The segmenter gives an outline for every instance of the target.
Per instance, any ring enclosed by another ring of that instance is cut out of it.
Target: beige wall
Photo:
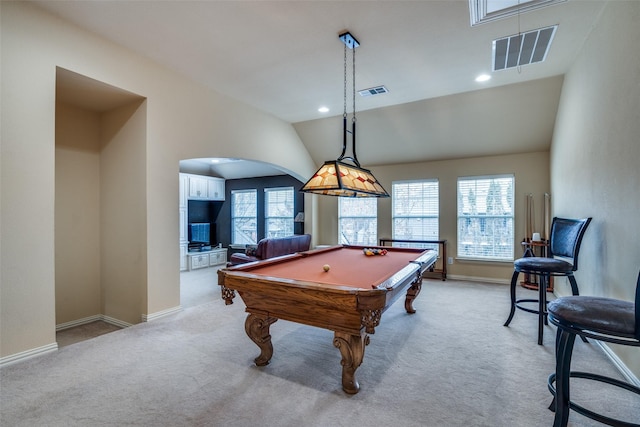
[[[107,123],[100,125],[112,135],[102,140],[119,146],[108,161],[105,148],[100,156],[101,180],[101,203],[114,201],[119,211],[106,214],[115,223],[101,226],[107,233],[124,227],[127,235],[101,236],[102,282],[119,280],[118,269],[124,261],[127,272],[123,301],[115,302],[111,294],[104,295],[105,312],[128,322],[139,322],[141,316],[165,311],[179,306],[178,189],[179,160],[188,158],[216,156],[252,159],[282,166],[298,178],[309,176],[317,169],[291,125],[192,82],[144,58],[61,21],[25,2],[0,2],[1,60],[1,196],[2,214],[0,221],[0,357],[35,354],[55,348],[55,177],[56,173],[55,132],[56,66],[139,95],[146,100],[144,108],[128,114],[143,116],[146,126],[123,129],[127,137]],[[125,147],[132,139],[136,140],[131,147]],[[116,116],[102,120],[120,120]]]
[[[536,204],[536,224],[541,228],[543,217],[542,207],[544,193],[549,191],[549,155],[545,152],[537,152],[517,155],[497,156],[373,167],[371,170],[387,191],[391,193],[393,181],[428,179],[438,179],[440,194],[440,239],[446,239],[448,256],[454,257],[454,264],[447,266],[448,274],[458,278],[488,280],[503,283],[509,283],[513,269],[513,263],[461,261],[455,258],[456,254],[457,224],[456,220],[457,204],[457,178],[464,176],[479,176],[493,174],[513,174],[515,178],[515,192],[516,210],[514,255],[522,254],[521,242],[524,235],[524,199],[526,194],[533,193]],[[338,242],[337,209],[337,198],[319,198],[319,212],[318,218],[321,234],[317,240],[322,244],[334,244]],[[391,199],[378,199],[378,238],[392,238],[392,212]]]
[[[145,180],[146,166],[146,151],[147,105],[145,101],[105,112],[101,118],[100,191],[100,238],[101,282],[103,314],[115,319],[134,324],[141,321],[141,313],[146,313],[148,288],[147,273],[147,235],[146,184]],[[179,300],[179,287],[173,286],[176,290],[173,295],[173,304]]]
[[[100,114],[57,103],[56,107],[55,170],[55,312],[57,325],[96,315],[102,314],[100,274]]]
[[[637,43],[640,38],[640,1],[617,1],[608,3],[599,23],[585,43],[583,50],[565,78],[551,151],[551,170],[553,210],[556,215],[575,217],[592,216],[593,220],[584,237],[577,280],[582,294],[606,296],[632,301],[640,265],[640,248],[637,221],[640,210],[640,61]],[[636,377],[640,377],[640,354],[637,348],[616,347],[617,354]],[[569,294],[566,285],[558,291],[564,294]]]

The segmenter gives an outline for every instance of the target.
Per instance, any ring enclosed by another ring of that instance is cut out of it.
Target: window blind
[[[457,256],[463,258],[505,261],[512,261],[514,253],[514,191],[515,179],[513,175],[497,175],[495,176],[467,177],[458,178],[457,193],[457,218],[458,222],[457,249]]]

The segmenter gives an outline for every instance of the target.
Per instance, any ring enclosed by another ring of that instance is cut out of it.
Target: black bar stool
[[[640,424],[619,420],[599,414],[578,405],[570,400],[570,378],[580,378],[598,381],[619,387],[640,395],[640,388],[632,384],[612,378],[592,373],[575,371],[570,371],[571,359],[576,336],[623,345],[640,347],[640,274],[636,286],[635,303],[608,298],[583,296],[572,296],[562,297],[549,303],[548,310],[549,321],[557,326],[556,347],[556,372],[548,377],[548,387],[554,397],[550,409],[555,411],[554,427],[567,427],[570,410],[608,425],[621,427],[640,426]],[[633,421],[640,422],[639,418]],[[638,413],[640,419],[640,407]]]
[[[579,291],[574,275],[578,268],[578,256],[583,236],[592,218],[576,220],[555,217],[552,222],[549,241],[549,257],[524,257],[514,261],[514,271],[510,285],[511,301],[511,310],[508,318],[504,325],[508,327],[514,316],[516,308],[538,315],[538,344],[542,346],[544,325],[547,324],[547,302],[546,293],[552,276],[564,276],[568,278],[571,286],[573,295],[578,295]],[[539,299],[516,299],[516,292],[518,277],[520,273],[540,276],[539,291]],[[538,310],[521,305],[523,303],[538,303]]]

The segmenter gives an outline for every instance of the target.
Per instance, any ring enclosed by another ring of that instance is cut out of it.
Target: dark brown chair
[[[511,301],[511,310],[508,318],[504,325],[508,327],[514,316],[516,308],[538,315],[538,344],[542,346],[544,325],[547,324],[547,303],[546,292],[552,276],[564,276],[568,278],[571,286],[573,295],[578,295],[579,291],[574,275],[578,268],[578,256],[583,236],[592,218],[580,219],[580,220],[555,217],[552,222],[550,233],[548,253],[548,257],[524,257],[514,261],[514,271],[510,285]],[[540,276],[538,299],[516,299],[516,291],[519,273]],[[523,303],[538,303],[538,310],[521,305]]]
[[[579,336],[621,345],[640,347],[640,274],[636,286],[635,303],[608,298],[584,296],[572,296],[562,297],[549,303],[548,310],[549,321],[557,326],[556,347],[556,372],[548,377],[548,388],[555,397],[549,409],[555,411],[554,427],[567,427],[570,409],[584,416],[612,426],[640,426],[640,424],[614,419],[587,409],[570,400],[570,378],[579,378],[598,381],[625,389],[640,395],[640,387],[612,378],[592,373],[574,371],[570,371],[571,359],[576,336]],[[632,421],[640,422],[639,418]]]

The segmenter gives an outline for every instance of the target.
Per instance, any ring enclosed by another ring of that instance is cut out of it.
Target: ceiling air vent
[[[493,70],[496,71],[541,62],[545,60],[551,43],[557,29],[557,25],[535,30],[499,39],[493,40]]]
[[[365,97],[377,95],[388,93],[388,90],[383,86],[377,86],[379,87],[367,88],[369,89],[359,90],[358,93],[363,97]]]

